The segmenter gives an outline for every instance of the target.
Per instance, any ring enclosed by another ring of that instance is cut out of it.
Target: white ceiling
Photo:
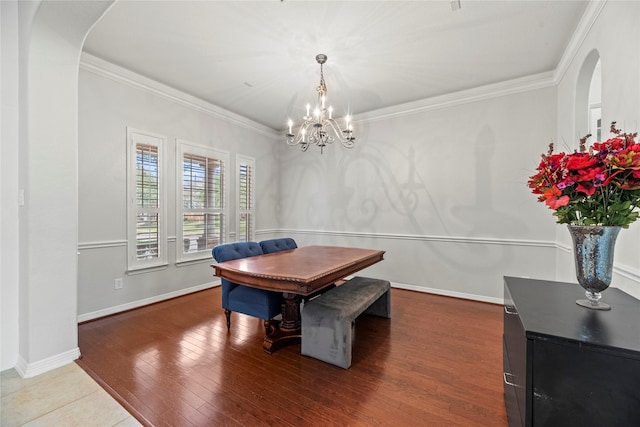
[[[356,114],[498,82],[555,70],[588,2],[582,1],[502,1],[462,0],[460,9],[452,12],[451,1],[304,1],[297,0],[227,1],[137,1],[119,0],[98,22],[87,37],[84,51],[277,130],[283,130],[289,117],[299,121],[307,102],[314,102],[320,69],[314,58],[320,52],[329,56],[324,68],[329,100],[339,118],[346,112]]]

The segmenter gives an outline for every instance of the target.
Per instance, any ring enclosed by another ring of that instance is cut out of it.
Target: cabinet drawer
[[[503,337],[503,379],[504,395],[509,427],[524,427],[523,421],[523,417],[521,414],[521,408],[518,403],[517,399],[516,388],[517,388],[516,384],[512,383],[512,371],[506,345]]]
[[[516,398],[516,402],[518,407],[522,426],[526,425],[527,408],[526,404],[527,394],[527,342],[525,331],[515,305],[507,288],[505,287],[504,299],[505,299],[503,320],[504,330],[503,341],[505,362],[510,367],[509,372],[505,371],[505,388],[508,383],[512,385]]]

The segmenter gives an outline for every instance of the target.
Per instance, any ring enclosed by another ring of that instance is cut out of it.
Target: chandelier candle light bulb
[[[317,54],[316,60],[320,66],[320,72],[321,78],[317,90],[318,97],[313,116],[310,115],[311,107],[309,103],[306,106],[306,114],[303,118],[303,122],[300,127],[297,135],[293,133],[293,122],[290,118],[288,122],[288,132],[286,135],[286,141],[288,145],[299,145],[302,151],[306,151],[311,144],[320,147],[321,155],[326,145],[331,144],[337,140],[346,148],[353,148],[355,144],[355,138],[353,135],[353,126],[350,122],[351,118],[347,115],[345,118],[345,128],[341,129],[339,124],[333,118],[333,106],[326,108],[327,102],[327,88],[324,80],[323,69],[323,65],[327,60],[327,56],[323,54]]]

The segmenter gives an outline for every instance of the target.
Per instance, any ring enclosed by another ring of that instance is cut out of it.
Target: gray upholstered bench
[[[363,277],[355,277],[345,283],[304,304],[301,315],[302,325],[301,353],[346,369],[351,365],[352,343],[352,330],[354,320],[363,313],[390,318],[390,281]]]

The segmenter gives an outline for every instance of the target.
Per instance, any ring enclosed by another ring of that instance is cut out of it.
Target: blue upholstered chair
[[[222,295],[222,307],[224,308],[227,322],[227,328],[230,329],[230,318],[231,312],[238,312],[265,320],[265,329],[270,319],[281,313],[283,299],[281,293],[264,290],[234,283],[223,278],[221,279]],[[212,251],[213,258],[218,262],[222,262],[264,254],[258,242],[238,242],[219,245],[214,247]]]
[[[290,238],[278,238],[276,239],[265,240],[260,242],[260,246],[262,250],[265,254],[298,248],[294,239]]]

